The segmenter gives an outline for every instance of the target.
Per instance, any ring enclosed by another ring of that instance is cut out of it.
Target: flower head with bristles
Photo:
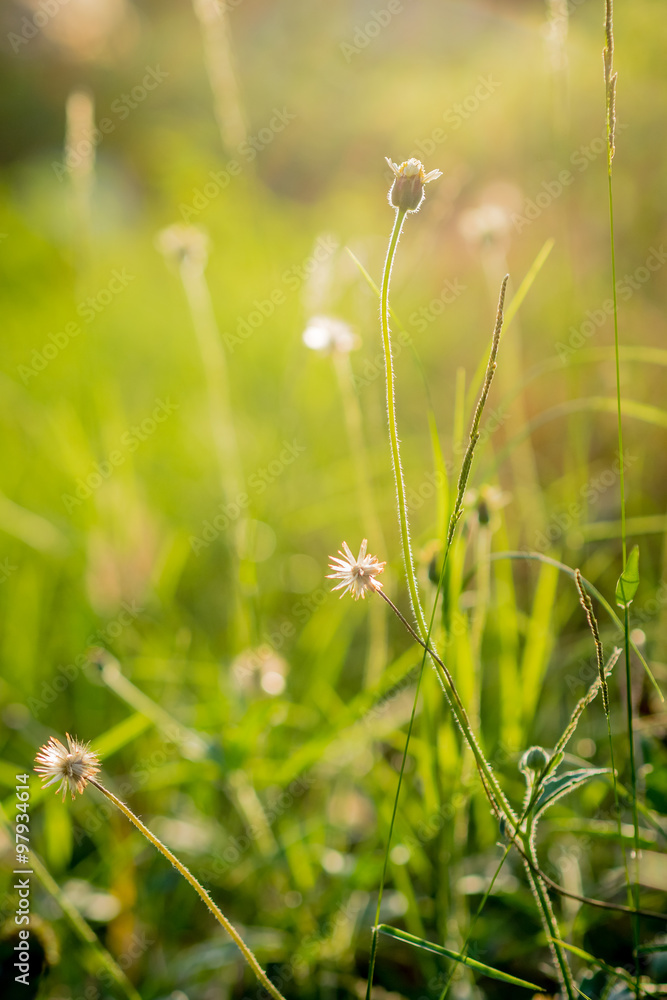
[[[155,246],[163,255],[169,263],[178,267],[187,265],[201,271],[205,269],[208,260],[209,242],[208,236],[204,230],[195,226],[180,224],[174,224],[158,232],[155,241]]]
[[[381,562],[374,556],[366,553],[368,540],[364,539],[361,544],[358,557],[356,559],[345,541],[339,553],[340,558],[331,556],[329,568],[333,571],[327,578],[341,580],[332,590],[343,589],[341,598],[349,591],[354,599],[365,598],[366,590],[377,591],[382,590],[382,584],[376,577],[384,571],[385,562]]]
[[[414,212],[418,210],[424,198],[424,185],[440,177],[442,173],[438,168],[426,173],[422,164],[417,158],[411,158],[398,165],[385,157],[394,175],[395,179],[387,197],[391,205],[404,212]]]
[[[89,780],[99,772],[99,759],[96,753],[89,750],[89,744],[81,742],[67,734],[67,748],[54,736],[37,752],[35,771],[41,775],[42,787],[45,788],[60,780],[56,793],[62,792],[64,801],[67,790],[71,791],[72,799],[83,792]]]

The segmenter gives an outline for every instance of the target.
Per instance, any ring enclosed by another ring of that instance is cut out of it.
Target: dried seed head
[[[458,223],[459,232],[471,247],[486,247],[505,242],[511,233],[512,225],[510,211],[503,205],[488,202],[475,208],[468,209],[461,214]]]
[[[60,781],[56,794],[62,791],[64,800],[68,787],[74,800],[76,793],[82,794],[89,780],[100,771],[98,755],[89,750],[89,744],[80,742],[66,733],[68,745],[67,749],[56,737],[51,737],[46,745],[41,747],[35,758],[36,762],[35,771],[41,775],[42,785],[45,788],[54,783]]]
[[[175,224],[159,231],[155,240],[155,246],[164,256],[169,263],[179,266],[186,264],[198,270],[204,270],[207,264],[209,247],[209,238],[203,230],[195,226]]]
[[[343,541],[343,549],[339,551],[339,555],[343,558],[331,557],[330,568],[333,572],[326,577],[342,581],[332,590],[342,589],[341,599],[349,590],[354,599],[365,598],[366,590],[375,591],[382,589],[382,585],[376,578],[384,569],[386,563],[378,561],[376,557],[366,553],[367,542],[365,538],[361,544],[358,557],[355,559],[347,543]]]
[[[388,198],[391,205],[404,212],[414,212],[418,210],[424,198],[424,185],[440,177],[442,172],[437,168],[426,174],[422,162],[413,157],[398,165],[385,158],[396,178],[388,194]]]

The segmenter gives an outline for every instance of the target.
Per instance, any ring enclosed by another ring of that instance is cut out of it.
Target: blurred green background
[[[3,802],[10,817],[15,774],[30,770],[36,748],[52,734],[73,733],[104,753],[104,778],[200,877],[290,997],[363,997],[376,894],[420,656],[408,637],[380,606],[330,595],[326,559],[346,540],[387,560],[386,591],[408,613],[387,438],[377,297],[346,248],[379,283],[391,223],[387,162],[415,156],[444,172],[406,226],[393,275],[392,304],[407,335],[396,341],[399,421],[417,562],[428,603],[449,497],[432,447],[435,427],[454,489],[480,361],[488,352],[501,276],[510,270],[510,300],[546,244],[541,267],[505,336],[438,632],[450,667],[512,801],[522,800],[518,757],[533,742],[551,747],[594,674],[594,652],[571,578],[537,562],[488,560],[489,551],[538,550],[579,568],[611,602],[620,567],[618,480],[604,119],[602,2],[323,2],[242,0],[226,3],[25,0],[2,5],[0,240],[2,302],[0,579]],[[660,0],[635,0],[616,9],[617,141],[614,175],[630,539],[641,546],[641,586],[635,602],[634,633],[659,683],[665,681],[665,337],[667,32]],[[172,869],[93,790],[65,805],[32,782],[32,846],[144,998],[203,1000],[260,996],[234,948]],[[458,949],[500,854],[497,829],[431,672],[425,676],[391,856],[383,920]],[[3,995],[76,1000],[125,995],[101,974],[95,950],[80,941],[51,892],[33,880],[35,975],[29,992],[14,984],[10,956],[14,931],[10,839],[5,830],[2,925]],[[577,892],[625,901],[610,785],[598,780],[559,803],[544,823],[539,852],[557,880]],[[472,956],[556,992],[547,948],[520,864],[510,856],[473,934]],[[650,809],[665,812],[665,710],[637,660],[633,666],[640,788]],[[448,963],[381,939],[375,997],[438,998]],[[558,909],[570,940],[616,965],[632,960],[628,920],[569,902]],[[667,874],[658,831],[647,824],[641,872],[644,906],[663,908]],[[579,726],[570,761],[608,766],[605,719],[596,701]],[[310,350],[301,337],[314,316],[347,322],[357,341],[349,353]],[[617,767],[628,781],[624,683],[620,668],[611,689]],[[517,989],[464,972],[451,987],[455,997],[514,997]],[[231,413],[221,434],[219,357],[226,363]],[[209,248],[183,230],[156,236],[174,223],[202,228]],[[600,611],[608,651],[619,633]],[[646,923],[643,940],[663,929]]]

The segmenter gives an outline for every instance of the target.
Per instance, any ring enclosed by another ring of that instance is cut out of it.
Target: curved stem
[[[348,352],[338,351],[333,353],[333,363],[340,391],[350,452],[355,472],[360,515],[365,537],[374,540],[374,545],[386,552],[382,528],[377,514],[369,471],[370,465],[364,436],[362,412],[357,394],[354,387],[353,374]],[[376,602],[371,602],[369,613],[369,638],[365,669],[365,686],[372,687],[378,682],[387,660],[388,637],[385,609]]]
[[[378,895],[375,920],[373,929],[369,969],[367,983],[366,1000],[370,1000],[373,982],[378,936],[378,926],[380,922],[380,913],[387,870],[391,843],[398,805],[399,798],[416,711],[426,655],[426,648],[425,650],[418,678],[402,760],[397,788],[387,840],[382,873]],[[385,596],[381,590],[377,592]],[[387,598],[393,608],[391,601]]]
[[[381,327],[386,370],[386,395],[390,443],[398,507],[399,525],[409,592],[416,623],[416,631],[422,644],[429,635],[429,627],[420,601],[411,548],[407,501],[402,469],[396,415],[395,378],[389,326],[389,290],[391,273],[398,243],[406,215],[405,211],[397,210],[384,268],[381,290]],[[436,670],[457,722],[474,755],[479,768],[498,800],[501,809],[510,821],[516,820],[513,811],[478,744],[450,672],[439,657],[433,657]],[[472,457],[471,453],[461,472],[466,481]],[[496,327],[498,337],[502,321],[502,297]]]
[[[524,847],[525,855],[524,862],[528,878],[539,906],[544,927],[550,940],[550,949],[557,963],[560,975],[561,983],[567,994],[568,1000],[575,1000],[577,993],[567,959],[562,948],[555,940],[560,940],[560,934],[549,896],[540,877],[534,874],[533,868],[537,868],[538,864],[532,840],[533,833],[530,827],[524,839]]]
[[[407,501],[402,469],[397,426],[393,360],[389,324],[389,288],[394,259],[406,212],[397,209],[384,267],[381,291],[381,327],[386,374],[386,397],[390,444],[397,500],[399,524],[407,580],[416,628],[411,625],[381,589],[377,591],[399,617],[410,633],[431,657],[452,712],[474,757],[484,789],[495,811],[505,816],[511,825],[516,822],[516,817],[478,743],[451,674],[431,645],[431,635],[437,602],[437,593],[430,622],[426,618],[420,600],[411,547]],[[479,435],[479,423],[495,369],[496,357],[502,324],[504,295],[507,283],[506,277],[502,287],[491,353],[481,397],[475,413],[468,447],[461,470],[457,500],[449,528],[438,591],[442,585],[446,560],[460,513],[475,446]],[[424,663],[424,657],[415,696],[394,806],[379,893],[375,925],[373,932],[366,998],[370,999],[377,950],[379,913],[387,867],[390,845],[410,738],[413,724]]]
[[[399,523],[408,587],[414,615],[420,632],[426,635],[426,620],[420,603],[410,541],[407,501],[401,461],[397,428],[393,357],[392,353],[389,326],[389,307],[388,303],[390,280],[396,250],[405,218],[407,212],[397,210],[385,262],[381,290],[381,326],[386,372],[386,395],[390,443],[397,498]]]
[[[626,570],[627,556],[626,494],[625,489],[621,382],[616,271],[612,167],[615,150],[615,133],[616,117],[615,112],[617,75],[613,66],[614,46],[613,0],[605,0],[605,30],[606,44],[603,54],[605,83],[606,129],[611,272],[613,297],[614,349],[615,365],[618,438],[622,560],[622,571]],[[629,618],[629,608],[626,602],[624,608],[624,632],[627,728],[631,776],[632,810],[634,834],[634,877],[628,891],[637,910],[639,899],[639,834],[633,716]],[[639,919],[635,916],[632,922],[634,944],[636,956],[639,943]],[[637,957],[636,964],[635,991],[637,998],[641,996],[639,962]]]
[[[273,984],[259,964],[253,952],[245,943],[238,932],[213,901],[200,883],[169,849],[154,835],[132,811],[129,807],[95,779],[89,778],[89,782],[105,795],[170,862],[195,890],[213,915],[226,931],[241,951],[246,961],[269,994],[276,1000],[284,1000],[282,995]]]

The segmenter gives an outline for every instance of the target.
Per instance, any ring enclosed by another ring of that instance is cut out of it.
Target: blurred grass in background
[[[366,532],[335,366],[301,342],[313,314],[337,315],[356,331],[361,346],[350,355],[381,539],[369,537],[369,550],[389,561],[387,589],[406,610],[386,432],[378,302],[344,247],[379,281],[390,225],[386,155],[399,162],[412,154],[444,172],[402,237],[391,302],[411,336],[429,387],[408,348],[398,354],[399,417],[414,536],[423,583],[438,552],[438,515],[428,410],[431,404],[447,468],[455,478],[467,429],[461,403],[489,343],[500,275],[509,268],[514,292],[548,239],[556,242],[501,346],[500,363],[449,586],[447,661],[473,714],[479,710],[484,746],[514,802],[523,794],[517,759],[532,742],[551,747],[595,672],[593,649],[571,580],[537,563],[487,561],[488,551],[541,550],[576,566],[611,600],[620,565],[609,255],[605,170],[602,3],[574,2],[562,50],[539,0],[510,3],[279,4],[245,0],[226,9],[239,92],[218,128],[199,25],[188,3],[68,2],[30,39],[25,24],[41,7],[9,3],[2,11],[0,231],[3,330],[1,518],[2,782],[11,804],[15,774],[30,768],[36,746],[66,729],[103,751],[106,779],[199,875],[272,972],[301,969],[285,987],[288,997],[353,997],[364,988],[371,920],[420,652],[391,623],[386,664],[368,670],[369,608],[330,595],[325,565],[345,537],[354,550]],[[637,0],[616,10],[619,125],[614,165],[624,397],[650,408],[626,410],[629,535],[641,545],[641,586],[634,607],[635,636],[659,681],[665,681],[665,261],[665,28],[658,0]],[[66,807],[34,786],[32,846],[145,997],[206,998],[256,996],[237,955],[178,877],[91,793]],[[383,918],[456,948],[498,859],[497,832],[432,673],[425,680],[399,813]],[[155,247],[157,231],[180,221],[203,227],[211,240],[206,277],[225,355],[248,506],[222,495],[202,360],[181,281]],[[544,825],[540,854],[567,888],[624,901],[610,785],[599,780],[556,807]],[[472,957],[553,989],[547,950],[520,864],[510,858],[475,930]],[[49,895],[34,889],[33,907],[49,962],[37,995],[59,999],[115,995]],[[634,662],[641,794],[658,813],[667,805],[664,707]],[[438,998],[445,980],[436,958],[381,941],[375,983],[403,996]],[[629,921],[569,902],[559,912],[571,940],[616,965],[632,960]],[[63,165],[68,95],[83,89],[93,97],[95,121],[107,120],[90,178]],[[642,864],[643,906],[660,908],[667,881],[659,834],[648,826]],[[576,760],[607,766],[605,721],[596,702],[579,725]],[[616,761],[622,781],[628,778],[621,671],[611,683]],[[455,996],[509,997],[509,987],[463,974],[455,982]],[[619,635],[601,614],[608,650]]]

